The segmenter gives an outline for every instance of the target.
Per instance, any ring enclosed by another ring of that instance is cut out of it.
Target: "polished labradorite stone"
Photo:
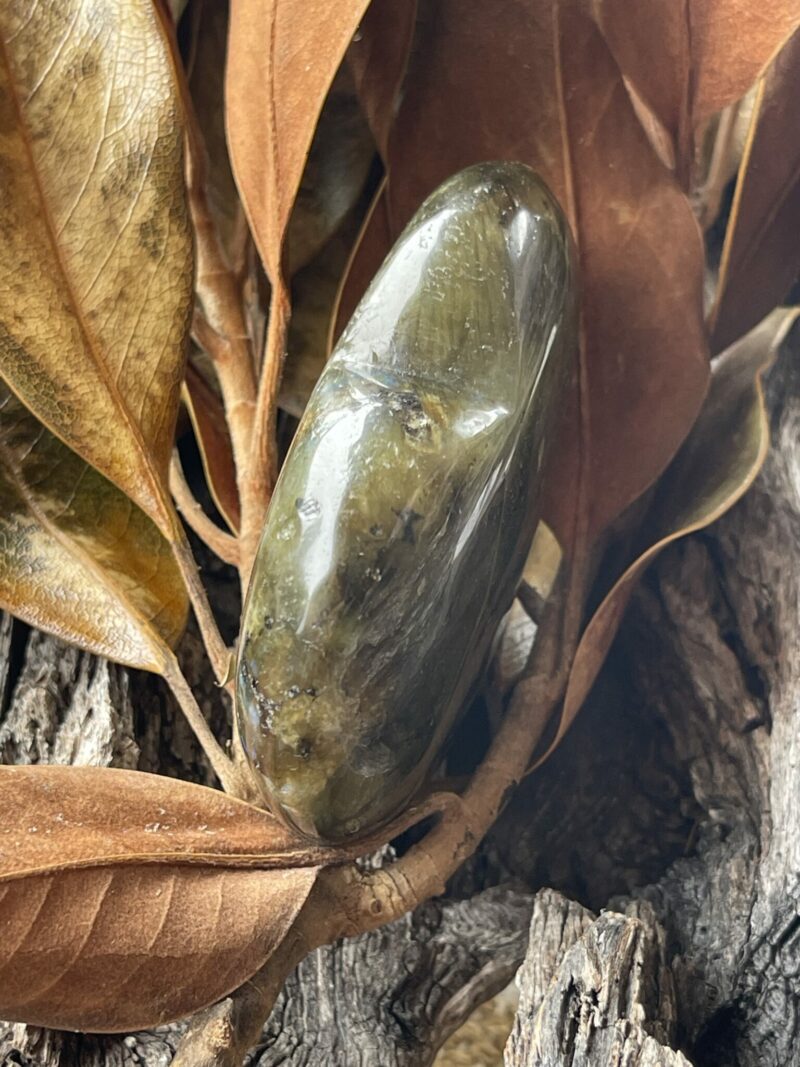
[[[501,163],[473,166],[445,182],[422,206],[395,246],[357,310],[312,394],[274,494],[247,599],[237,672],[237,715],[245,749],[271,806],[306,835],[335,842],[365,832],[396,814],[419,788],[485,662],[495,630],[512,600],[535,526],[542,463],[574,352],[575,287],[571,240],[561,210],[540,180],[524,165]]]

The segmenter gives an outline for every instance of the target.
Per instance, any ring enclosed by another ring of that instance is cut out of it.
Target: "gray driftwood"
[[[603,1067],[610,1062],[638,1067],[788,1067],[800,1063],[800,367],[787,351],[769,377],[773,450],[752,493],[712,529],[678,544],[661,557],[642,583],[596,690],[564,745],[541,771],[522,784],[482,851],[453,882],[450,900],[431,903],[393,927],[314,954],[299,969],[268,1023],[252,1061],[264,1067],[401,1067],[430,1064],[434,1050],[474,1004],[500,986],[522,961],[531,911],[531,939],[520,977],[521,1007],[506,1054],[506,1067]],[[207,773],[187,732],[157,683],[66,649],[59,643],[5,622],[0,629],[0,752],[5,760],[41,759],[134,765],[201,778]],[[168,1065],[183,1028],[117,1038],[56,1035],[10,1026],[0,1031],[0,1063],[57,1066]],[[210,686],[204,705],[219,721],[224,714]]]

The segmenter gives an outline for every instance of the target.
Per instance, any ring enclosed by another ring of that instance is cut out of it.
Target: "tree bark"
[[[613,1062],[640,1067],[780,1067],[800,1063],[800,564],[800,376],[796,342],[775,365],[767,385],[774,447],[751,493],[714,527],[679,543],[661,556],[638,589],[607,665],[576,725],[550,762],[521,784],[486,843],[451,885],[448,895],[383,930],[316,952],[294,973],[250,1061],[261,1066],[408,1067],[429,1064],[438,1046],[475,1005],[502,985],[522,962],[520,1011],[506,1053],[506,1067],[565,1064],[595,1067]],[[0,627],[0,753],[5,761],[109,762],[208,780],[208,771],[167,695],[155,681],[80,654],[6,619]],[[54,1066],[168,1065],[184,1026],[127,1037],[62,1036],[10,1025],[0,1032],[0,1063]],[[219,725],[226,712],[210,684],[200,702]],[[191,667],[199,650],[190,634],[185,653]]]
[[[624,1064],[630,1067],[689,1067],[687,1059],[667,1046],[674,1039],[676,1008],[672,977],[666,962],[665,938],[649,905],[632,906],[627,916],[608,912],[595,919],[587,909],[547,889],[537,895],[530,931],[530,950],[517,978],[520,991],[520,1007],[506,1053],[506,1067],[540,1067],[560,1063],[583,1067],[595,1064]]]

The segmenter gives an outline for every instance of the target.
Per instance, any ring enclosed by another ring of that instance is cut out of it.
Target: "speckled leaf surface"
[[[40,5],[11,0],[0,10],[0,170],[3,179],[0,218],[0,375],[43,423],[137,502],[167,532],[174,522],[165,489],[184,361],[192,283],[192,249],[183,184],[182,131],[174,73],[155,8],[148,0],[134,0],[121,4],[59,0]]]
[[[36,626],[114,660],[161,672],[168,646],[174,644],[184,629],[187,612],[187,596],[168,544],[150,518],[121,491],[41,425],[0,380],[0,604],[9,611]]]

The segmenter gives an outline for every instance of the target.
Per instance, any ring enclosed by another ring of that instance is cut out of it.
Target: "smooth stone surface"
[[[237,717],[245,748],[271,806],[308,836],[336,842],[368,831],[399,812],[417,790],[477,680],[498,624],[513,598],[535,526],[542,464],[575,350],[575,280],[571,239],[559,207],[539,179],[521,163],[472,166],[446,182],[426,201],[402,235],[359,306],[314,390],[276,488],[248,593],[237,672]]]

